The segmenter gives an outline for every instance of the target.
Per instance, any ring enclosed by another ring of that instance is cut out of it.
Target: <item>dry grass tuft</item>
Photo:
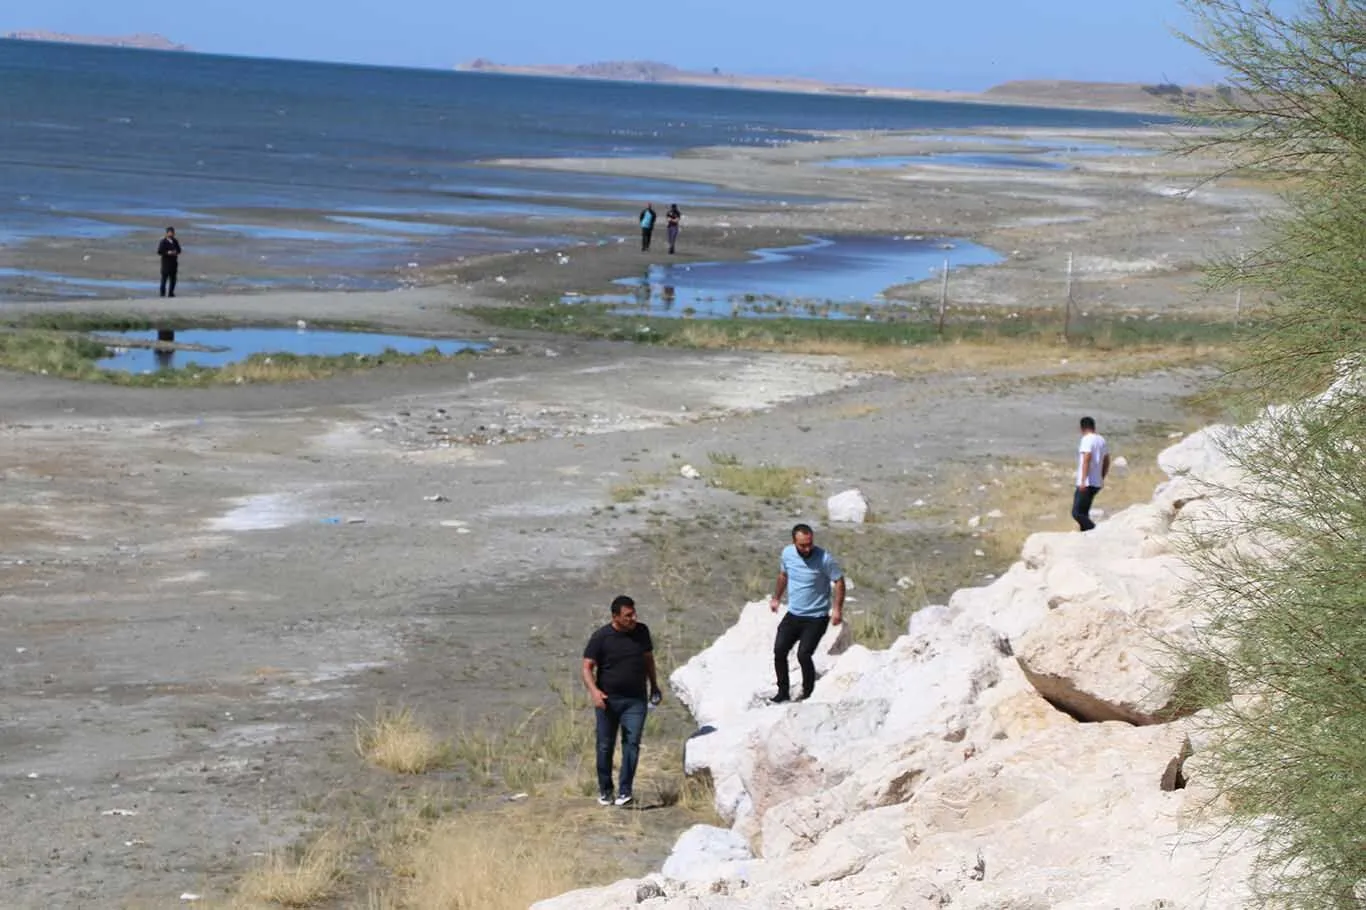
[[[359,720],[355,732],[357,752],[368,762],[378,767],[404,774],[420,774],[446,765],[450,759],[450,746],[421,724],[410,709],[405,708],[395,711],[380,709],[373,721]]]
[[[332,897],[341,884],[348,854],[346,837],[336,831],[326,833],[302,850],[274,851],[246,874],[240,886],[240,896],[244,901],[269,903],[292,908],[316,906]]]
[[[532,903],[582,886],[585,864],[606,880],[615,867],[599,858],[590,860],[583,836],[572,818],[563,814],[553,819],[528,811],[510,810],[444,820],[411,836],[402,869],[406,879],[386,894],[372,897],[371,906],[409,910],[524,910]]]

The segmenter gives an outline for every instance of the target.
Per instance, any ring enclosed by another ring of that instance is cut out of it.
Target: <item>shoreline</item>
[[[1008,254],[1016,232],[1031,221],[1087,216],[1066,210],[1042,217],[1017,197],[1071,191],[1080,184],[1122,178],[1131,183],[1161,179],[1171,166],[1158,155],[1134,156],[1128,149],[1158,150],[1171,142],[1168,130],[993,129],[989,130],[831,133],[818,140],[765,149],[710,147],[684,150],[669,158],[495,159],[481,164],[504,168],[589,174],[650,181],[669,180],[776,197],[806,194],[818,200],[805,204],[686,207],[682,253],[692,262],[744,259],[756,248],[799,242],[807,234],[935,234],[961,237]],[[440,241],[416,234],[394,239],[408,251],[389,254],[388,265],[361,271],[344,269],[355,291],[437,286],[497,269],[540,272],[538,257],[572,256],[578,261],[619,260],[600,247],[633,243],[630,204],[617,220],[602,218],[529,221],[510,217],[415,216],[414,224],[452,229],[503,230],[542,224],[561,237],[513,239],[521,251],[442,255]],[[104,307],[121,297],[118,287],[140,281],[150,258],[131,228],[118,240],[67,239],[54,242],[34,241],[0,250],[0,269],[22,262],[37,273],[108,284],[87,297],[65,298],[70,306]],[[254,252],[263,242],[239,237],[233,259],[223,259],[227,237],[211,231],[208,250],[188,262],[181,289],[192,294],[195,282],[237,281],[231,294],[279,293],[271,282],[285,282],[287,292],[328,293],[347,288],[288,288],[318,269],[307,262],[272,266]],[[324,224],[341,215],[327,210],[276,211],[223,209],[223,216],[248,223],[257,219],[266,233]],[[1021,158],[1047,156],[1063,168],[1051,173],[934,163],[933,158],[995,150]],[[577,291],[606,291],[609,278],[629,277],[624,261],[620,275],[591,266]],[[928,157],[931,161],[898,169],[876,167],[875,158]],[[505,299],[513,296],[477,281],[468,285],[482,299]],[[868,157],[869,169],[824,167],[827,160]],[[262,264],[259,275],[234,278],[238,259]],[[1014,225],[1000,205],[982,205],[990,199],[1020,211]],[[1192,184],[1203,172],[1198,167],[1181,178]],[[41,295],[25,294],[20,301],[42,303]],[[179,230],[195,238],[193,219]],[[339,256],[346,248],[327,246],[328,256]],[[934,196],[945,193],[958,197],[942,201]],[[582,269],[568,270],[578,282]]]
[[[401,779],[369,767],[354,753],[354,720],[399,702],[447,738],[513,724],[557,704],[585,637],[615,594],[629,591],[669,652],[664,674],[729,624],[738,595],[772,583],[767,568],[796,516],[809,519],[852,571],[864,635],[899,624],[902,609],[1005,571],[1017,531],[1067,525],[1065,485],[1077,413],[1097,413],[1116,449],[1137,464],[1171,435],[1205,422],[1189,400],[1215,372],[1199,359],[1129,359],[1122,349],[1077,350],[1048,339],[1029,346],[935,346],[864,354],[830,345],[818,355],[658,347],[488,326],[476,308],[532,306],[576,288],[593,289],[659,260],[625,244],[567,249],[567,266],[551,250],[431,270],[424,285],[391,292],[219,294],[177,297],[175,314],[235,322],[352,320],[405,331],[498,340],[505,353],[301,383],[170,389],[127,388],[0,371],[6,500],[0,507],[0,636],[22,649],[0,672],[15,717],[0,777],[17,810],[7,839],[0,886],[19,909],[95,898],[161,904],[186,891],[224,897],[259,859],[335,825],[378,826],[371,807],[429,803],[439,815],[483,811],[526,789],[499,778],[486,785],[465,765]],[[1074,171],[816,168],[813,148],[713,149],[665,161],[577,161],[562,166],[680,175],[766,189],[814,184],[853,197],[840,204],[686,215],[683,258],[734,254],[812,228],[972,237],[1008,256],[1004,263],[955,275],[951,299],[965,305],[1062,309],[1066,254],[1075,252],[1077,311],[1200,315],[1195,264],[1207,251],[1246,241],[1265,205],[1263,195],[1236,184],[1208,186],[1188,198],[1166,192],[1203,174],[1191,161],[1089,157]],[[625,856],[625,876],[655,868],[693,816],[673,805],[629,816],[635,830],[591,829]],[[154,299],[5,305],[0,314],[170,312]],[[827,524],[824,497],[854,486],[867,495],[878,521],[854,528]],[[597,808],[591,799],[542,788],[523,804],[558,818]],[[100,835],[111,847],[81,864],[50,862]],[[646,767],[667,783],[666,740],[647,736]],[[831,154],[896,148],[897,136],[823,146]],[[357,868],[373,869],[374,844],[353,846]],[[777,474],[794,482],[777,496],[755,483]]]

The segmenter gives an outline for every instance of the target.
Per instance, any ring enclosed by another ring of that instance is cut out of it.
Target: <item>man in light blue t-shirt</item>
[[[802,698],[810,698],[816,681],[813,655],[829,624],[840,625],[845,594],[844,576],[835,558],[823,549],[814,545],[814,535],[810,525],[798,524],[792,530],[792,544],[783,549],[774,595],[770,599],[770,610],[777,612],[784,593],[788,595],[788,611],[779,624],[774,643],[774,660],[778,689],[771,702],[776,704],[791,701],[788,658],[793,647],[798,645],[798,660],[802,675]]]

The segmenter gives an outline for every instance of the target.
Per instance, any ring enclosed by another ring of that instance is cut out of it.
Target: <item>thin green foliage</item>
[[[1283,212],[1267,223],[1267,245],[1218,264],[1213,279],[1254,289],[1266,308],[1232,375],[1247,407],[1308,400],[1312,403],[1275,410],[1252,431],[1234,435],[1226,449],[1247,479],[1223,499],[1233,504],[1226,522],[1205,516],[1193,558],[1203,581],[1198,594],[1211,616],[1190,653],[1182,684],[1192,706],[1215,705],[1214,775],[1221,797],[1260,842],[1262,865],[1259,885],[1265,905],[1300,910],[1356,910],[1366,883],[1366,605],[1366,378],[1366,260],[1366,5],[1358,0],[1309,0],[1294,9],[1264,0],[1188,0],[1204,32],[1194,42],[1235,77],[1221,107],[1207,112],[1230,126],[1211,144],[1227,149],[1235,167],[1292,177]]]

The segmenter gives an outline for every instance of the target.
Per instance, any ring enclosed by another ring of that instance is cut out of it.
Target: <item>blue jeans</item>
[[[1078,524],[1081,531],[1089,531],[1095,528],[1095,524],[1091,521],[1089,514],[1095,497],[1102,488],[1094,486],[1075,489],[1072,513],[1072,517]]]
[[[596,709],[596,762],[599,794],[611,796],[613,792],[612,765],[617,736],[620,730],[622,750],[619,795],[631,795],[647,711],[647,699],[623,696],[606,696],[606,709]]]

